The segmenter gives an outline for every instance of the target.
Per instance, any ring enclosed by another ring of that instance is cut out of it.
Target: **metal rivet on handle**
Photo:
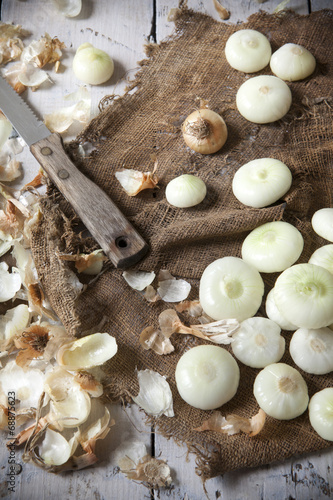
[[[58,177],[62,179],[65,179],[69,177],[69,174],[67,170],[63,169],[62,169],[58,171]]]
[[[51,155],[52,154],[52,150],[48,147],[44,147],[41,149],[41,153],[45,156]]]

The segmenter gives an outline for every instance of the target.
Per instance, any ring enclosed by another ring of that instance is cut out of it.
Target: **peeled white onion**
[[[333,441],[333,387],[328,387],[314,394],[310,400],[309,405],[309,416],[310,422],[313,428],[319,435],[321,437],[326,440]]]
[[[319,329],[307,329],[303,328],[296,330],[291,339],[289,348],[291,356],[297,366],[305,372],[318,375],[322,374],[326,374],[333,371],[333,332],[327,326]]]
[[[266,299],[266,303],[265,305],[267,317],[279,325],[282,330],[293,331],[297,330],[297,326],[289,322],[280,312],[275,303],[274,296],[274,288],[268,294]]]
[[[277,307],[283,316],[289,321],[299,327],[314,329],[324,327],[333,323],[333,275],[328,271],[322,267],[311,264],[296,264],[282,272],[276,281],[274,288],[274,299]]]
[[[274,122],[280,119],[289,111],[292,101],[292,97],[291,92],[287,84],[282,80],[274,76],[266,75],[263,75],[251,78],[241,85],[236,96],[236,103],[238,110],[243,117],[249,121],[254,123],[263,124]]]
[[[307,408],[309,399],[307,386],[305,380],[296,369],[284,363],[275,363],[265,367],[257,376],[254,383],[254,395],[260,407],[264,410],[267,415],[280,420],[289,420],[297,417],[303,413]]]
[[[199,288],[199,300],[204,311],[207,315],[216,320],[232,318],[236,319],[240,322],[254,315],[260,307],[264,290],[264,283],[258,271],[251,265],[239,258],[230,256],[218,259],[207,266],[202,275]]]
[[[313,55],[305,48],[300,45],[292,43],[287,43],[279,48],[276,52],[274,52],[270,60],[270,66],[272,71],[275,75],[283,80],[296,81],[306,78],[312,74],[316,66],[316,61]]]
[[[249,29],[244,29],[236,32],[231,35],[226,42],[225,51],[226,58],[231,67],[237,70],[247,73],[251,73],[256,72],[262,69],[269,63],[272,51],[271,48],[270,43],[265,35],[255,30]]]
[[[317,265],[322,267],[326,269],[333,274],[333,244],[329,244],[321,247],[316,250],[311,256],[308,262],[311,264]]]
[[[270,273],[283,271],[295,263],[302,253],[304,242],[302,235],[294,226],[286,222],[280,221],[274,221],[263,224],[251,231],[244,241],[242,247],[242,257],[244,261],[254,266],[259,272]]]
[[[204,410],[215,409],[221,406],[233,398],[237,391],[239,382],[240,372],[236,361],[228,351],[218,346],[199,345],[189,350],[182,355],[177,364],[175,374],[177,388],[182,399],[190,405]]]
[[[89,43],[85,43],[80,45],[77,50],[73,60],[73,70],[76,77],[83,82],[92,85],[98,85],[107,82],[112,76],[114,69],[114,65],[113,61],[108,54],[104,51],[94,47]]]
[[[244,204],[251,207],[260,208],[268,206],[280,199],[290,189],[292,182],[292,175],[288,167],[282,162],[276,159],[270,158],[261,158],[249,162],[240,167],[236,172],[233,179],[232,187],[235,197]]]
[[[231,345],[233,353],[237,359],[246,365],[255,368],[262,368],[270,364],[280,361],[285,351],[285,339],[280,335],[281,331],[280,327],[275,323],[267,318],[259,317],[251,317],[241,323],[239,329],[232,335],[233,339]]]
[[[331,242],[333,242],[333,208],[322,208],[315,212],[312,217],[311,222],[313,229],[318,235]]]
[[[181,208],[186,208],[194,206],[202,202],[205,197],[207,192],[205,183],[197,176],[186,174],[184,174],[171,180],[166,187],[165,193],[167,201],[173,206]]]

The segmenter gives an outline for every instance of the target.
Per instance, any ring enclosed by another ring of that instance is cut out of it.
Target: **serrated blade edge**
[[[25,101],[17,93],[1,75],[0,77],[0,108],[16,130],[29,147],[36,142],[49,136],[51,133],[42,121],[40,121]]]

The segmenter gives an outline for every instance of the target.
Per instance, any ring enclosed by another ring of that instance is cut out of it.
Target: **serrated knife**
[[[115,266],[119,268],[126,268],[141,260],[148,250],[148,245],[105,192],[78,170],[66,153],[64,149],[62,140],[59,134],[50,132],[48,128],[36,117],[34,113],[26,103],[7,82],[4,78],[0,76],[0,108],[29,147],[31,152],[53,182],[71,205],[86,227]]]

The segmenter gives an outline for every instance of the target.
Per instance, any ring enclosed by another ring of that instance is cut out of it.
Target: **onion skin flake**
[[[202,425],[193,430],[201,432],[204,431],[214,431],[222,434],[233,435],[242,432],[247,434],[252,437],[258,434],[264,426],[266,418],[265,412],[259,408],[259,412],[251,418],[247,418],[232,414],[228,415],[225,417],[218,411],[214,411],[211,416],[211,417],[204,421]]]

